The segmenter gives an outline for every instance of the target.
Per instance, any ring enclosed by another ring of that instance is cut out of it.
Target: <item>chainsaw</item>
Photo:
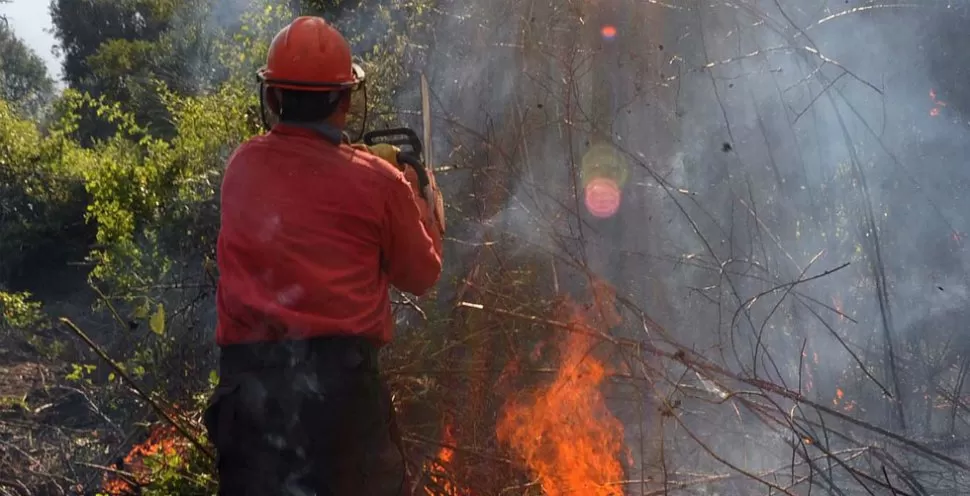
[[[422,116],[424,131],[423,143],[427,145],[427,149],[422,145],[422,140],[413,129],[405,127],[392,128],[365,132],[362,137],[363,143],[368,146],[379,144],[389,144],[399,148],[398,161],[404,165],[412,167],[416,173],[422,195],[433,210],[440,223],[442,234],[445,228],[444,204],[433,173],[432,157],[430,152],[431,142],[431,126],[430,101],[428,83],[425,75],[421,73]]]

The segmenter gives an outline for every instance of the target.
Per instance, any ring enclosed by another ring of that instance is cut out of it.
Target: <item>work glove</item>
[[[405,165],[399,163],[397,157],[400,152],[400,148],[396,146],[384,143],[380,143],[368,147],[367,145],[355,145],[363,147],[372,154],[378,156],[396,167],[403,172],[405,172]]]
[[[370,146],[362,145],[352,145],[358,149],[363,149],[374,155],[383,159],[404,173],[405,177],[417,195],[424,199],[428,207],[430,224],[435,226],[440,234],[444,234],[444,222],[440,217],[443,212],[443,205],[440,192],[435,189],[431,183],[428,172],[419,159],[411,154],[401,151],[399,147],[384,142]]]

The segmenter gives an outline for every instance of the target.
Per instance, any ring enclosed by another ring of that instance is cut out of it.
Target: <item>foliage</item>
[[[273,35],[291,16],[284,7],[269,4],[244,14],[242,28],[214,43],[216,57],[225,66],[226,78],[214,91],[200,95],[185,95],[160,85],[154,89],[164,105],[173,129],[170,137],[157,137],[118,102],[108,105],[106,99],[82,98],[83,103],[117,128],[118,133],[96,146],[96,164],[85,172],[85,181],[90,198],[89,215],[98,225],[97,243],[101,248],[92,254],[97,266],[92,275],[97,279],[113,283],[118,290],[127,290],[163,278],[172,263],[167,253],[178,253],[181,258],[190,250],[205,247],[197,256],[212,255],[217,218],[215,200],[224,161],[238,144],[259,131],[256,113],[258,98],[251,84],[253,72],[261,65]],[[387,90],[403,80],[401,59],[407,46],[399,35],[389,35],[396,42],[390,48],[374,49],[364,63],[371,73],[370,110],[386,117],[392,93]],[[386,7],[381,7],[383,18],[393,18]],[[410,12],[414,5],[406,4],[403,9]]]
[[[224,161],[237,145],[258,131],[252,110],[258,103],[255,93],[243,84],[242,72],[252,73],[255,59],[242,50],[260,47],[255,37],[266,38],[268,24],[264,15],[262,25],[252,26],[219,45],[220,60],[240,62],[227,68],[234,75],[213,92],[197,96],[180,94],[159,85],[156,90],[168,113],[173,130],[171,139],[157,137],[137,123],[137,118],[117,103],[108,106],[103,99],[82,98],[82,102],[119,129],[117,134],[96,146],[98,161],[85,175],[86,188],[91,196],[90,218],[98,224],[97,242],[100,248],[91,255],[96,264],[92,277],[113,284],[117,291],[129,291],[163,278],[172,263],[162,248],[184,257],[186,249],[201,249],[207,254],[212,251],[216,221],[214,203]]]
[[[274,34],[293,17],[288,7],[269,0],[253,2],[242,12],[227,3],[198,0],[53,0],[51,4],[56,35],[62,44],[67,89],[52,103],[45,126],[20,114],[5,98],[0,100],[0,279],[0,286],[34,280],[34,272],[45,266],[55,272],[86,257],[101,335],[94,336],[131,376],[163,397],[206,396],[211,365],[202,358],[211,329],[192,335],[211,299],[215,276],[212,269],[219,223],[218,192],[226,159],[240,143],[262,131],[253,74],[262,65]],[[425,3],[408,2],[385,5],[350,2],[306,2],[302,11],[323,14],[339,26],[355,47],[368,74],[369,127],[393,123],[395,88],[406,81],[405,67],[422,48],[408,37],[423,26],[429,11]],[[152,455],[144,459],[150,478],[142,494],[204,494],[211,489],[202,455],[192,448]],[[107,367],[100,367],[84,349],[76,351],[63,372],[68,386],[89,391],[113,421],[124,418],[127,408],[136,408],[135,400],[119,399],[120,379]],[[27,293],[0,293],[5,329],[48,326],[42,303]],[[356,100],[350,130],[360,126],[362,101]]]
[[[213,493],[212,465],[202,452],[180,437],[179,433],[171,426],[163,424],[154,427],[148,439],[132,448],[124,460],[135,481],[139,483],[138,494],[146,496],[192,495],[208,495]],[[105,473],[103,496],[130,494],[134,492],[129,481]]]
[[[54,84],[49,75],[42,59],[21,40],[15,35],[7,23],[0,21],[0,99],[14,103],[18,112],[27,117],[38,118],[42,116],[45,105],[53,98]]]
[[[62,340],[50,335],[51,323],[49,318],[44,310],[41,302],[36,300],[30,292],[10,292],[0,291],[0,337],[12,345],[23,346],[32,349],[42,357],[51,360],[62,357],[65,351],[65,345]],[[14,351],[14,346],[8,346],[2,351],[9,354]]]
[[[0,246],[0,281],[23,275],[28,267],[62,265],[82,251],[90,238],[90,231],[83,221],[86,197],[81,176],[92,160],[92,152],[82,149],[67,136],[72,125],[70,116],[54,127],[43,137],[35,124],[18,116],[7,102],[0,100],[0,239],[5,240]]]
[[[0,316],[4,317],[0,323],[0,329],[7,330],[26,330],[39,324],[44,318],[40,302],[32,301],[30,292],[12,293],[4,292],[0,291]]]
[[[99,0],[55,0],[50,4],[56,37],[61,41],[65,78],[73,89],[120,103],[125,110],[131,112],[139,124],[160,134],[169,132],[168,115],[155,90],[159,85],[188,94],[196,91],[214,76],[207,15],[210,2],[202,0],[132,0],[113,1]],[[82,114],[84,124],[78,131],[83,144],[91,144],[93,139],[110,137],[118,128],[92,114]]]

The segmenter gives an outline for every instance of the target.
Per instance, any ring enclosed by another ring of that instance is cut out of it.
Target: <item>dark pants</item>
[[[216,449],[220,496],[275,495],[338,496],[410,496],[403,452],[388,388],[378,372],[377,350],[365,341],[351,338],[319,338],[278,344],[235,345],[223,348],[220,360],[220,382],[205,413],[205,423]]]

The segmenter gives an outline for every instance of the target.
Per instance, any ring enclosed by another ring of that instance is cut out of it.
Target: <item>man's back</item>
[[[267,135],[255,138],[240,147],[229,161],[223,182],[221,204],[222,225],[217,247],[220,272],[218,341],[220,345],[335,335],[359,335],[383,344],[391,338],[391,320],[387,289],[389,283],[409,292],[424,293],[437,279],[441,266],[439,248],[426,230],[413,228],[421,224],[421,214],[403,174],[385,161],[347,146],[334,146],[307,128],[280,125]]]
[[[270,43],[266,64],[257,72],[263,121],[272,131],[241,146],[230,160],[223,180],[218,258],[220,273],[218,296],[219,383],[202,418],[218,456],[219,495],[316,494],[320,496],[405,496],[411,493],[405,455],[390,391],[378,365],[379,346],[390,341],[392,328],[388,286],[419,295],[428,291],[440,277],[443,221],[429,208],[441,200],[435,188],[420,189],[419,166],[402,169],[399,150],[387,144],[370,147],[339,144],[354,94],[365,86],[364,69],[353,62],[349,42],[321,17],[300,16],[279,31]]]

